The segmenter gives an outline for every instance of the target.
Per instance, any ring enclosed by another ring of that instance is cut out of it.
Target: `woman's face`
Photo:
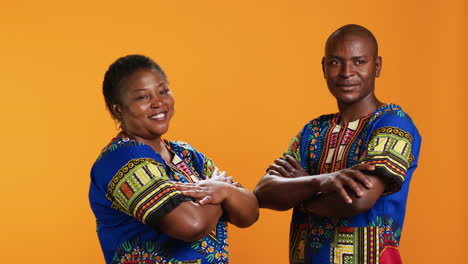
[[[157,70],[143,69],[133,73],[127,78],[123,80],[120,92],[120,104],[113,105],[112,110],[121,123],[121,127],[127,134],[143,141],[148,140],[160,139],[169,129],[169,123],[174,113],[174,98],[169,89],[167,80]]]

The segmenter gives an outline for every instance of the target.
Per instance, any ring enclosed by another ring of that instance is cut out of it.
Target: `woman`
[[[90,203],[97,220],[97,230],[103,252],[107,263],[228,263],[227,229],[227,221],[239,227],[248,227],[258,219],[258,205],[255,196],[249,191],[232,182],[232,178],[218,171],[212,160],[185,143],[168,141],[161,138],[169,129],[169,123],[174,113],[174,98],[169,89],[165,73],[153,60],[141,55],[131,55],[117,59],[109,68],[105,75],[103,86],[103,92],[107,106],[111,114],[120,124],[122,130],[104,149],[93,166],[91,173]]]

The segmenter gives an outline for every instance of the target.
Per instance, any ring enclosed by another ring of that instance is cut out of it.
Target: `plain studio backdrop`
[[[423,138],[419,167],[413,176],[401,242],[401,252],[405,263],[459,263],[465,257],[467,232],[465,227],[468,178],[463,167],[466,163],[467,91],[468,4],[464,0],[392,1],[246,1],[125,1],[1,1],[0,6],[0,58],[2,147],[0,263],[103,263],[103,257],[95,230],[95,221],[88,202],[89,170],[100,151],[118,131],[105,108],[101,87],[104,72],[117,57],[134,53],[145,54],[156,60],[166,70],[176,101],[176,113],[166,139],[183,139],[208,156],[247,188],[253,189],[269,164],[283,152],[305,123],[321,114],[337,112],[336,104],[326,87],[320,64],[325,40],[332,31],[345,24],[354,23],[368,27],[377,37],[383,59],[382,75],[376,81],[376,93],[382,101],[400,104],[413,118]],[[260,220],[253,227],[243,230],[230,226],[231,263],[287,263],[290,213],[261,210]]]

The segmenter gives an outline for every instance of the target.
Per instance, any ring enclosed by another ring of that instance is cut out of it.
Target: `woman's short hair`
[[[150,58],[143,55],[133,54],[135,55],[128,55],[120,58],[110,65],[108,69],[105,74],[103,84],[103,94],[105,99],[106,105],[112,116],[115,117],[112,111],[112,104],[120,104],[120,92],[122,81],[133,73],[139,70],[143,69],[147,69],[156,70],[166,79],[166,75],[159,65]]]

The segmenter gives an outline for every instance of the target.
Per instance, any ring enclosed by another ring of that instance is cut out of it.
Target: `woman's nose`
[[[156,96],[154,97],[153,98],[151,102],[151,108],[157,108],[161,107],[162,103],[162,100]]]

